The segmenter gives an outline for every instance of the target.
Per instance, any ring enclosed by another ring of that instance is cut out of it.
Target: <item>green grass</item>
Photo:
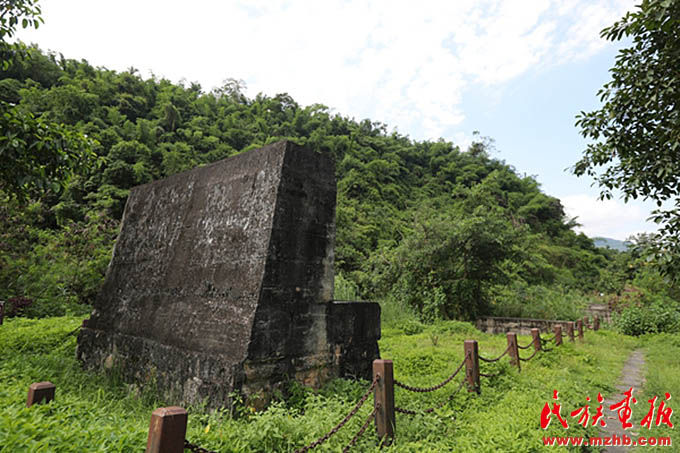
[[[157,400],[148,392],[119,382],[113,377],[96,376],[82,371],[75,357],[75,335],[67,335],[79,326],[81,319],[66,317],[37,320],[8,319],[0,329],[0,452],[138,452],[144,450],[151,410],[174,402]],[[550,451],[542,442],[543,435],[596,435],[592,427],[585,431],[567,413],[585,404],[585,396],[596,397],[597,393],[610,394],[627,357],[637,341],[609,331],[587,332],[585,342],[564,345],[523,364],[520,374],[503,359],[500,364],[482,364],[483,372],[503,371],[502,375],[492,379],[482,378],[481,396],[462,390],[452,401],[433,414],[412,416],[397,414],[395,444],[383,451],[405,452],[478,451],[505,451],[509,452]],[[237,406],[238,418],[224,411],[207,412],[197,407],[190,408],[188,439],[206,448],[227,452],[291,451],[311,442],[329,430],[344,417],[368,386],[368,382],[354,382],[338,379],[317,392],[295,386],[288,401],[276,401],[268,410],[255,413],[243,405]],[[463,340],[477,339],[481,356],[494,357],[506,348],[505,336],[483,334],[464,322],[442,322],[408,335],[400,328],[384,329],[380,344],[382,357],[394,360],[395,378],[410,385],[429,386],[442,380],[454,370],[463,358]],[[415,394],[396,389],[396,406],[418,410],[436,405],[447,398],[460,381],[458,377],[444,389],[428,394]],[[553,389],[559,390],[563,416],[571,422],[566,432],[554,421],[546,432],[540,428],[539,418],[543,405],[551,399]],[[371,410],[368,402],[343,430],[315,451],[342,451]],[[57,385],[56,399],[50,404],[24,408],[29,383],[50,380]],[[377,451],[375,434],[371,427],[352,451]],[[670,376],[661,375],[660,389],[672,391],[664,382]],[[520,337],[520,344],[529,344],[529,337]]]
[[[680,358],[680,334],[649,334],[641,337],[644,348],[646,364],[645,383],[641,395],[637,393],[638,404],[633,407],[634,428],[630,430],[638,435],[649,437],[671,437],[674,447],[638,447],[635,451],[648,452],[661,451],[665,452],[680,451],[680,439],[677,435],[677,427],[680,422],[677,414],[680,409]],[[671,400],[665,403],[674,409],[674,413],[670,419],[676,428],[672,429],[663,424],[657,427],[652,421],[651,430],[640,426],[640,422],[650,409],[649,400],[657,395],[656,408],[654,414],[655,418],[661,401],[665,401],[665,392],[671,393]]]

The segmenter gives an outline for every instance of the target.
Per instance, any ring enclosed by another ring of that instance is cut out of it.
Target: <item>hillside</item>
[[[132,187],[286,138],[333,157],[336,163],[338,184],[336,262],[337,280],[350,296],[393,301],[424,319],[449,318],[469,319],[488,313],[578,316],[578,311],[554,312],[563,304],[555,302],[553,308],[527,303],[555,290],[550,299],[571,298],[570,292],[594,289],[611,258],[566,222],[561,201],[542,192],[534,178],[518,175],[511,165],[489,156],[491,141],[481,137],[466,150],[444,140],[419,142],[389,130],[388,126],[365,119],[360,121],[334,114],[324,105],[301,106],[288,95],[246,97],[239,82],[231,81],[208,93],[196,84],[178,85],[164,79],[142,79],[134,69],[120,73],[28,47],[29,58],[17,58],[0,76],[0,99],[5,107],[52,121],[93,140],[100,166],[74,175],[63,190],[37,192],[28,204],[6,195],[0,214],[4,247],[0,251],[0,299],[24,298],[32,315],[59,314],[88,309],[101,282],[127,195]]]
[[[593,237],[594,246],[608,248],[624,252],[628,250],[632,244],[628,241],[623,241],[615,239],[602,237]]]

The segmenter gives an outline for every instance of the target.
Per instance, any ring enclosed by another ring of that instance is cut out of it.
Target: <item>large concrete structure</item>
[[[289,378],[316,387],[330,378],[345,375],[370,377],[371,360],[378,357],[377,340],[380,336],[379,305],[371,303],[333,303],[333,277],[336,191],[334,166],[330,158],[286,142],[280,142],[133,189],[126,205],[122,226],[102,290],[79,336],[77,355],[88,369],[117,369],[127,381],[157,385],[166,397],[183,405],[205,401],[212,407],[228,405],[230,392],[239,391],[253,399],[267,396]]]

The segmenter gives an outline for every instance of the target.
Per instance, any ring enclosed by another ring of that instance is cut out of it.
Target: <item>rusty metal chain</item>
[[[350,449],[352,447],[356,444],[357,440],[362,436],[372,421],[375,417],[376,413],[380,406],[377,404],[374,408],[372,412],[367,418],[364,423],[356,434],[351,440],[347,446],[343,449],[343,453],[347,453]]]
[[[354,407],[343,420],[328,432],[310,444],[295,451],[295,453],[304,453],[322,444],[339,431],[358,411],[363,405],[376,386],[380,377],[378,374],[368,389]]]
[[[401,413],[409,415],[416,415],[419,413],[413,410],[397,407],[395,407],[395,411]]]
[[[216,452],[203,448],[197,445],[192,443],[185,439],[184,442],[184,448],[185,450],[189,450],[193,453],[216,453]]]
[[[402,383],[395,379],[393,384],[404,389],[408,391],[419,393],[426,393],[435,391],[442,388],[454,379],[454,378],[460,371],[464,365],[466,360],[471,356],[468,352],[463,360],[456,370],[448,377],[443,381],[435,386],[424,388],[412,386]]]
[[[454,398],[459,392],[465,384],[466,380],[464,379],[463,379],[460,384],[458,388],[445,400],[440,403],[437,408],[434,407],[426,409],[424,412],[426,413],[430,413],[434,412],[435,409],[443,407],[443,406]]]
[[[553,336],[546,338],[541,338],[541,342],[543,343],[547,343],[553,341],[556,337],[556,335],[553,335]]]
[[[81,326],[79,326],[75,329],[65,334],[64,335],[62,339],[63,343],[64,342],[71,336],[75,335],[80,332]]]
[[[528,361],[532,359],[538,352],[540,350],[536,349],[532,355],[527,358],[518,357],[522,361]]]
[[[433,412],[437,409],[442,407],[451,400],[457,395],[464,385],[467,380],[463,379],[460,384],[458,388],[445,400],[440,403],[437,407],[432,407],[424,410],[420,412],[414,410],[397,407],[395,407],[395,411],[401,413],[408,415],[417,415],[420,413],[424,413],[428,414]]]
[[[498,361],[508,353],[510,349],[510,346],[508,346],[504,352],[499,356],[495,358],[491,359],[486,358],[480,355],[478,356],[480,360],[481,360],[488,363],[496,362]]]
[[[524,349],[522,350],[529,349],[533,344],[533,340],[532,342],[525,346],[520,346],[518,343],[517,346],[519,349]]]

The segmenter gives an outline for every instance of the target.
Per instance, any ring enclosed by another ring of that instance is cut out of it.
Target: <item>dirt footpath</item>
[[[634,405],[631,398],[631,408],[637,408],[643,402],[640,397],[642,388],[644,384],[644,369],[645,361],[643,351],[638,349],[632,352],[624,366],[617,385],[617,393],[608,396],[603,403],[605,411],[607,415],[607,426],[602,429],[602,436],[610,437],[615,435],[622,439],[624,434],[630,438],[636,438],[639,433],[639,426],[635,425],[631,428],[624,430],[616,412],[610,411],[608,407],[619,402],[624,398],[623,393],[627,391],[632,387],[633,391],[632,395],[639,403]],[[605,448],[604,452],[627,452],[634,447],[618,446],[610,446]]]

